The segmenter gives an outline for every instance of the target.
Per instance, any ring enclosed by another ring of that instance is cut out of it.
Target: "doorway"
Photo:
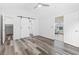
[[[4,44],[3,43],[3,17],[4,16],[0,15],[0,45]]]
[[[5,41],[9,40],[13,40],[13,24],[5,24]]]
[[[57,16],[59,17],[55,17],[55,39],[54,43],[55,51],[60,54],[64,54],[64,49],[63,51],[64,47],[64,16]]]

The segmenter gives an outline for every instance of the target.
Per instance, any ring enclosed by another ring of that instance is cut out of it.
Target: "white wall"
[[[40,31],[40,36],[43,36],[49,38],[54,39],[54,32],[55,34],[54,28],[55,30],[54,26],[55,22],[54,24],[54,16],[52,15],[51,17],[50,14],[47,18],[47,16],[40,17],[39,25]]]
[[[5,24],[13,24],[14,25],[14,36],[13,36],[14,39],[18,39],[21,38],[22,36],[25,37],[25,35],[28,36],[26,34],[28,34],[25,32],[26,30],[25,30],[28,23],[26,24],[25,19],[22,19],[24,23],[21,23],[22,22],[21,19],[16,16],[20,16],[21,15],[21,16],[30,16],[30,17],[35,17],[36,18],[33,26],[35,28],[33,30],[34,31],[34,35],[39,35],[39,33],[38,33],[38,27],[40,27],[38,26],[38,19],[35,16],[34,14],[32,14],[32,13],[26,10],[19,10],[19,9],[15,9],[13,10],[13,9],[6,9],[4,10],[3,15],[4,16],[4,24],[3,25],[4,25],[3,30],[4,30],[4,37],[3,38],[5,39]],[[23,28],[24,32],[22,33],[22,28]],[[23,27],[21,27],[21,25],[25,25]],[[21,35],[23,35],[21,36]],[[26,19],[27,20],[27,19]],[[21,22],[20,22],[21,21]],[[25,23],[25,24],[24,23]],[[27,27],[28,28],[28,27]]]
[[[79,47],[79,12],[70,12],[72,13],[61,14],[55,15],[57,16],[53,15],[52,17],[48,17],[46,16],[40,17],[40,35],[48,38],[55,39],[56,38],[54,34],[55,32],[54,33],[55,29],[55,17],[58,16],[64,16],[64,39],[63,37],[64,41],[65,42],[74,46]],[[49,16],[51,16],[50,14]],[[52,27],[53,27],[53,28],[52,29]],[[60,38],[59,37],[59,39],[60,39]]]
[[[75,12],[71,13],[64,15],[64,42],[65,42],[69,44],[73,45],[77,47],[79,47],[79,12]]]
[[[40,14],[39,15],[40,15],[40,17],[39,18],[40,21],[39,21],[40,35],[48,38],[55,39],[56,37],[55,36],[54,33],[55,33],[55,17],[57,17],[57,16],[64,16],[64,38],[63,39],[64,39],[64,42],[68,43],[67,43],[77,47],[79,47],[79,13],[78,10],[73,9],[71,10],[71,9],[68,10],[68,9],[62,12],[57,12],[55,11],[53,14],[53,11],[51,10],[51,13],[49,12],[49,10],[47,10],[45,11],[45,9],[41,10]],[[60,10],[60,9],[57,9],[57,10]],[[41,12],[44,12],[44,13]],[[56,14],[55,13],[56,12]],[[52,8],[51,8],[52,9]],[[45,13],[45,14],[44,13]],[[42,16],[41,16],[42,15]]]
[[[39,19],[37,17],[36,19],[32,21],[32,33],[35,35],[33,36],[39,35]]]
[[[5,17],[4,15],[4,28],[3,26],[4,30],[4,36],[5,36],[5,24],[13,24],[13,35],[14,33],[13,38],[15,39],[19,39],[20,37],[20,31],[21,33],[20,26],[20,19],[16,18],[14,18],[10,16],[6,17],[8,16]],[[4,37],[4,38],[5,38],[5,37]]]

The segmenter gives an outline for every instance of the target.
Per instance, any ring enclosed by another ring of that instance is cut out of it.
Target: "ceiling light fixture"
[[[38,7],[42,7],[43,6],[39,4]]]
[[[49,4],[39,3],[33,8],[35,9],[39,7],[49,7],[50,5]]]

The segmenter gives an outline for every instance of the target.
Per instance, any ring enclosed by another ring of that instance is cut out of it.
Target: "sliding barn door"
[[[28,28],[29,24],[29,20],[25,18],[24,17],[21,21],[21,38],[28,37],[29,35],[29,29]]]

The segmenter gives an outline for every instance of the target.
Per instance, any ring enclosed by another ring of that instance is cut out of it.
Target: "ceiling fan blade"
[[[47,7],[51,6],[49,4],[39,3],[40,5],[45,6],[49,6]]]
[[[32,9],[36,9],[38,7],[38,3],[37,5]]]

